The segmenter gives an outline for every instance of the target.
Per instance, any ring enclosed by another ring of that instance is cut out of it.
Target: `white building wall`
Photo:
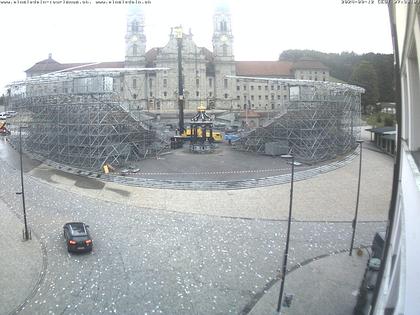
[[[420,175],[419,167],[420,163],[420,98],[419,89],[420,85],[419,52],[420,35],[419,12],[420,5],[410,5],[402,4],[390,6],[392,15],[391,22],[395,22],[398,47],[400,58],[398,62],[401,70],[401,99],[402,121],[400,175],[398,189],[399,193],[395,209],[395,216],[392,225],[392,232],[388,255],[384,261],[385,265],[384,274],[375,307],[375,314],[382,314],[386,313],[412,315],[420,313],[420,287],[419,283],[420,275]],[[417,163],[412,155],[418,155]]]

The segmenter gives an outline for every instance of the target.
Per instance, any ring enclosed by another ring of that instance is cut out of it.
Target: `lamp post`
[[[352,251],[354,243],[355,233],[357,221],[358,209],[359,204],[360,188],[361,177],[362,161],[362,146],[363,140],[358,140],[355,142],[359,143],[360,150],[359,157],[360,155],[359,164],[358,184],[357,192],[356,205],[354,218],[352,222],[352,230],[353,228],[351,243],[349,251],[349,256],[352,256]]]
[[[27,128],[25,127],[20,126],[19,129],[19,143],[20,163],[20,167],[21,187],[21,192],[16,193],[22,195],[22,200],[24,219],[24,224],[25,228],[24,233],[24,238],[26,241],[29,240],[29,236],[27,223],[26,212],[25,199],[24,190],[23,173],[23,169],[22,140],[22,128]]]
[[[178,56],[177,54],[178,62],[178,97],[179,117],[179,128],[180,136],[184,131],[184,87],[182,67],[182,42],[183,38],[182,27],[180,26],[175,28],[176,37],[177,41],[177,46]]]
[[[285,280],[286,276],[287,263],[289,247],[290,237],[291,220],[292,214],[293,191],[294,177],[294,158],[293,154],[289,154],[285,155],[280,156],[287,159],[291,159],[291,178],[290,193],[289,206],[288,223],[286,239],[286,244],[283,259],[282,272],[281,279],[281,283],[278,301],[277,312],[280,313],[281,311],[282,301],[284,289]]]

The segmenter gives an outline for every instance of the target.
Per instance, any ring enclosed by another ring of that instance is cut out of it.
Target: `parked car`
[[[0,115],[0,119],[5,120],[5,119],[10,117],[10,115],[9,115],[5,112],[1,112]]]
[[[91,251],[93,246],[93,242],[88,229],[89,226],[81,222],[72,222],[66,223],[63,227],[64,233],[64,237],[66,240],[67,248],[69,252],[82,252]]]
[[[10,110],[12,111],[8,111],[4,112],[8,115],[10,116],[8,117],[13,117],[17,115],[17,112],[15,111]]]

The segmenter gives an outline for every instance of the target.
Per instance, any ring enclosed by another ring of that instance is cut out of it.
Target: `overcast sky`
[[[359,4],[342,4],[342,0],[232,0],[224,1],[230,7],[234,40],[234,54],[236,60],[277,60],[280,53],[288,49],[310,49],[329,52],[353,51],[357,53],[373,52],[378,53],[392,53],[392,48],[387,6],[382,4]],[[0,4],[0,33],[1,37],[0,56],[0,93],[4,92],[3,87],[12,81],[25,78],[24,71],[37,62],[47,58],[50,52],[54,59],[60,63],[111,61],[123,61],[125,54],[125,41],[127,6],[114,4],[100,5],[36,5]],[[198,0],[150,0],[151,4],[144,4],[147,49],[164,46],[167,42],[171,27],[181,24],[186,32],[191,28],[196,44],[213,50],[211,42],[213,29],[212,18],[215,7],[223,1]]]

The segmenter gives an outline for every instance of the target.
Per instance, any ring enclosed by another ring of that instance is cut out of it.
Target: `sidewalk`
[[[43,263],[41,246],[38,240],[32,234],[32,240],[24,241],[22,235],[23,224],[2,200],[0,200],[0,246],[1,250],[0,261],[0,314],[10,314],[18,309],[33,293],[37,288],[41,275],[42,267]]]
[[[290,308],[282,307],[281,314],[294,315],[308,314],[315,315],[352,315],[354,306],[356,305],[357,293],[362,280],[368,257],[365,249],[362,257],[358,257],[355,250],[351,256],[346,252],[325,257],[311,262],[287,274],[285,284],[284,293],[288,295],[293,293],[294,297]],[[256,304],[248,314],[253,315],[278,315],[276,311],[280,288],[280,281],[277,281],[264,295]]]

